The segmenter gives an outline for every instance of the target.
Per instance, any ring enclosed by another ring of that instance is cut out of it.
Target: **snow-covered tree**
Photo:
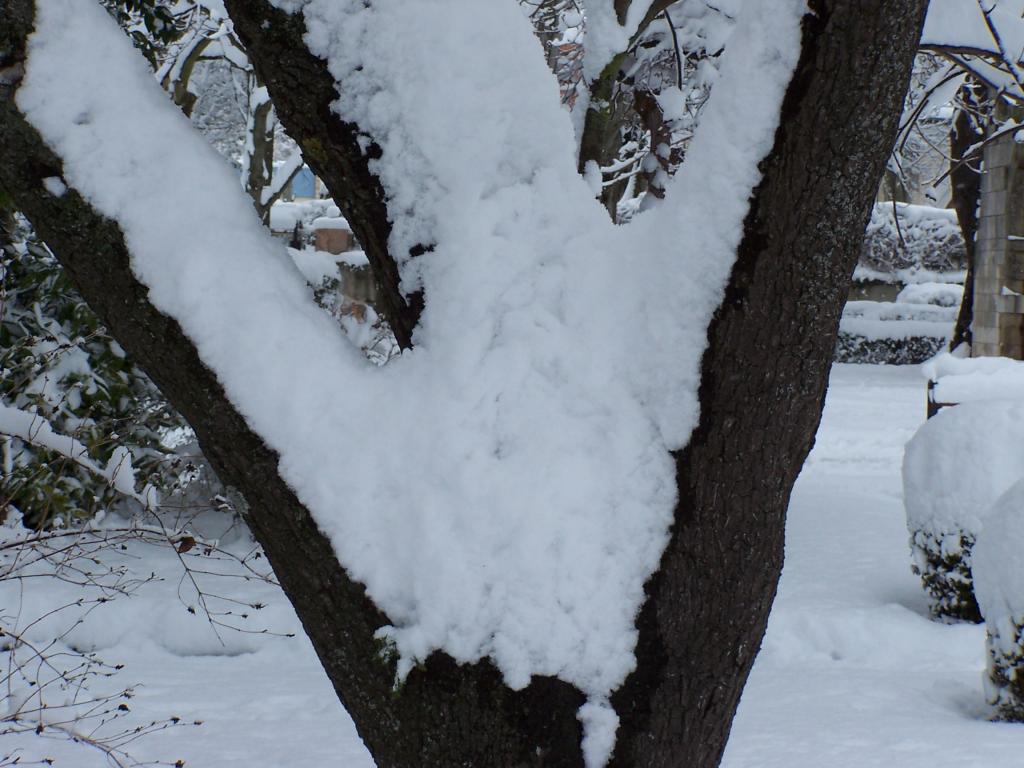
[[[289,135],[328,187],[364,248],[378,283],[378,302],[405,353],[378,369],[347,345],[256,219],[238,185],[158,89],[147,67],[102,13],[78,0],[8,0],[0,27],[0,184],[68,269],[87,299],[193,426],[220,477],[244,493],[249,521],[377,765],[715,766],[764,630],[782,562],[785,509],[818,423],[841,307],[898,119],[924,12],[924,0],[734,2],[693,136],[658,204],[618,227],[595,201],[609,167],[590,153],[595,137],[630,138],[605,129],[604,82],[616,82],[632,48],[670,4],[647,0],[595,0],[584,7],[581,77],[590,102],[577,134],[528,19],[514,0],[226,0],[225,8]],[[647,126],[657,158],[677,161],[655,120]],[[658,51],[678,28],[666,17]]]
[[[1021,476],[1022,462],[1013,447],[1022,437],[1020,408],[1013,402],[996,400],[989,402],[968,403],[945,409],[924,424],[907,444],[903,464],[903,491],[915,573],[920,575],[934,617],[945,620],[980,622],[982,618],[974,592],[972,551],[994,501]]]

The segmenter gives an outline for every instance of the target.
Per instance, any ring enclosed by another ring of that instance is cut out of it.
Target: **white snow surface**
[[[903,464],[903,484],[908,526],[911,531],[929,531],[937,535],[964,531],[976,537],[982,530],[987,515],[996,499],[1024,475],[1024,454],[1019,450],[1024,441],[1024,400],[993,400],[970,402],[944,409],[924,424],[907,444]]]
[[[916,284],[909,284],[902,289],[895,300],[897,303],[918,304],[925,304],[951,308],[958,310],[963,298],[964,289],[962,285],[938,282],[924,282]]]
[[[326,59],[343,96],[335,108],[379,142],[384,157],[374,165],[389,197],[395,254],[421,242],[436,245],[429,255],[403,265],[405,286],[424,288],[427,303],[412,352],[380,370],[368,364],[316,307],[282,247],[264,233],[234,177],[159,90],[145,64],[100,7],[75,0],[40,0],[19,106],[65,162],[65,180],[125,231],[134,270],[158,308],[178,320],[248,422],[281,457],[280,471],[331,539],[343,565],[389,616],[403,671],[438,648],[466,663],[490,656],[514,688],[538,674],[557,676],[579,687],[597,708],[634,666],[635,615],[665,542],[676,496],[670,451],[684,445],[697,419],[697,387],[707,327],[731,268],[760,160],[771,148],[781,100],[798,55],[803,0],[745,3],[703,122],[664,205],[622,229],[612,225],[575,170],[573,132],[530,26],[510,0],[338,1],[278,2],[305,15],[309,48]],[[587,733],[590,745],[609,743],[601,734]]]
[[[1017,765],[1024,750],[1024,727],[990,721],[983,688],[985,629],[981,626],[931,622],[919,578],[910,572],[900,488],[900,462],[904,444],[924,419],[923,384],[918,366],[835,365],[815,446],[795,486],[787,521],[785,566],[765,637],[733,725],[722,768],[1007,768]],[[109,551],[104,562],[127,563],[143,579],[152,571],[165,580],[145,586],[131,599],[117,599],[96,609],[70,640],[125,668],[105,684],[114,689],[139,683],[124,725],[135,726],[172,715],[204,721],[202,726],[168,730],[135,742],[129,750],[142,762],[182,759],[188,767],[372,768],[373,763],[336,697],[282,592],[261,583],[204,576],[203,587],[226,597],[267,606],[245,622],[252,630],[299,631],[297,638],[224,632],[219,643],[203,616],[186,612],[195,596],[187,583],[178,598],[181,567],[170,548],[132,548],[125,556]],[[105,756],[87,747],[30,733],[0,737],[0,755],[21,747],[23,764],[50,756],[56,768],[110,768]],[[25,622],[81,594],[81,589],[52,579],[35,578],[0,586],[0,605],[9,613],[18,608]],[[76,618],[72,611],[32,628],[30,638],[47,641]],[[196,566],[211,570],[198,546],[185,556]]]
[[[59,177],[48,177],[43,179],[44,188],[52,195],[56,197],[61,197],[67,192],[67,188]]]
[[[319,288],[325,280],[340,279],[340,273],[338,265],[339,257],[326,251],[319,251],[312,248],[296,249],[289,247],[288,252],[296,266],[310,285]]]

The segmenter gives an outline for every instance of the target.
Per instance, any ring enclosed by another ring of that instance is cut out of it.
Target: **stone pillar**
[[[1018,144],[1013,134],[1008,134],[987,145],[984,151],[984,170],[982,177],[980,213],[976,250],[972,356],[1003,356],[1024,360],[1024,144]]]

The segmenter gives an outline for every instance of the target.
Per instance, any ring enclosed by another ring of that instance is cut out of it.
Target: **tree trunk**
[[[612,699],[622,719],[613,765],[714,768],[720,759],[743,684],[758,650],[781,568],[784,522],[790,491],[817,430],[839,316],[873,198],[895,130],[926,0],[815,0],[804,26],[803,54],[785,100],[773,150],[762,164],[764,179],[754,193],[738,257],[703,358],[700,423],[689,444],[677,457],[680,498],[673,535],[641,613],[637,669]],[[18,111],[13,101],[32,16],[32,0],[8,0],[0,16],[0,183],[64,264],[89,304],[193,426],[207,457],[223,481],[243,492],[248,518],[327,673],[371,753],[381,768],[420,766],[581,766],[578,692],[563,682],[541,677],[519,693],[508,689],[491,663],[459,666],[438,652],[393,691],[394,662],[382,655],[373,632],[387,621],[346,573],[311,517],[277,473],[278,458],[239,416],[176,322],[157,312],[130,271],[128,251],[119,227],[98,215],[74,190],[59,198],[45,193],[41,179],[61,175],[61,164]],[[283,16],[262,0],[226,0],[235,25],[276,103],[281,121],[330,188],[363,243],[400,329],[410,342],[419,300],[400,295],[395,254],[387,253],[387,219],[383,193],[356,141],[358,130],[329,111],[335,88],[323,62],[311,56],[301,42],[302,20]]]
[[[978,114],[984,107],[977,95],[983,88],[970,79],[960,90],[960,96],[964,106],[958,110],[950,138],[951,158],[950,180],[952,199],[963,238],[966,252],[967,272],[964,283],[963,297],[949,348],[953,350],[962,343],[972,344],[972,333],[974,286],[975,242],[978,226],[978,210],[981,194],[980,151],[970,149],[984,139],[984,131],[979,127]]]

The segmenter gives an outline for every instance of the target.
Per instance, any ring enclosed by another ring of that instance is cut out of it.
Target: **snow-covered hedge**
[[[947,273],[964,269],[966,262],[964,243],[954,210],[887,202],[875,204],[866,233],[860,260],[861,267],[877,273],[890,274],[901,272],[924,272]]]
[[[904,288],[895,302],[851,301],[847,303],[841,320],[835,355],[837,362],[865,363],[912,364],[920,363],[934,356],[948,345],[956,318],[962,287],[927,283]]]
[[[989,702],[995,706],[998,718],[1006,720],[1024,721],[1024,545],[1024,480],[1020,480],[997,500],[986,517],[984,529],[978,537],[973,554],[973,564],[975,591],[987,629],[987,666],[985,689]]]
[[[276,233],[291,233],[297,225],[305,232],[310,233],[316,228],[325,226],[325,220],[332,221],[332,226],[348,227],[344,219],[340,217],[340,209],[329,199],[293,202],[278,201],[271,206],[269,223],[272,231]],[[314,222],[319,222],[318,226],[314,226]]]
[[[906,338],[890,338],[886,337],[874,339],[841,331],[837,341],[834,357],[835,361],[845,363],[902,365],[918,364],[937,354],[948,344],[949,336],[914,336]]]
[[[941,619],[981,621],[981,614],[973,591],[972,550],[995,500],[1024,475],[1024,402],[1009,400],[991,400],[963,404],[943,410],[923,425],[906,446],[903,464],[903,491],[915,573],[920,574],[934,616]]]

